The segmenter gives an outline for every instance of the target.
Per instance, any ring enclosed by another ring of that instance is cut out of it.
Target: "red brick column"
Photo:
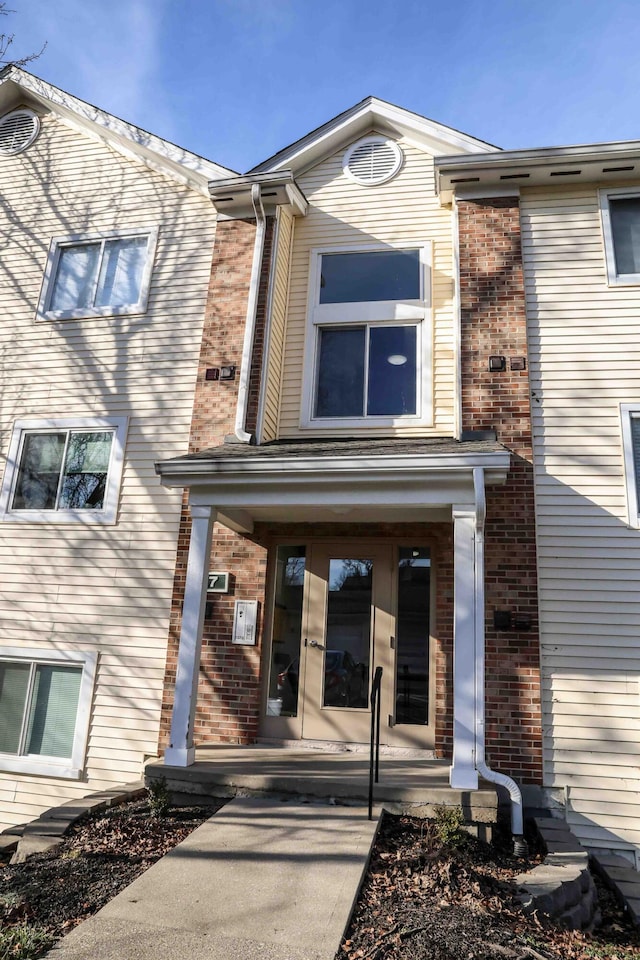
[[[527,358],[526,317],[518,199],[512,198],[459,202],[462,400],[462,430],[496,429],[497,439],[511,451],[511,466],[506,485],[487,487],[486,556],[486,737],[488,762],[497,769],[527,782],[542,782],[542,747],[533,461],[528,371],[511,370],[511,358]],[[494,610],[509,611],[531,618],[530,630],[495,631],[493,623]],[[489,373],[489,357],[493,354],[506,357],[507,370]]]
[[[266,550],[252,538],[243,537],[216,523],[213,536],[211,568],[230,572],[230,592],[225,595],[215,595],[204,626],[195,732],[196,743],[215,741],[249,743],[254,741],[258,730],[260,645],[245,647],[230,643],[235,599],[259,599],[263,613],[266,572]],[[189,449],[191,453],[218,446],[234,433],[240,368],[256,228],[255,221],[231,220],[218,222],[195,393]],[[163,748],[168,744],[191,523],[185,495],[178,546],[161,720],[160,743]],[[256,427],[260,372],[263,357],[267,290],[274,221],[270,218],[267,223],[250,378],[246,429],[251,433]],[[234,364],[237,377],[232,381],[206,380],[206,369]]]

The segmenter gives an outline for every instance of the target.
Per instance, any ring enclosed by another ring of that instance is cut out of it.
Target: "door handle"
[[[323,645],[318,642],[319,641],[313,640],[307,640],[305,637],[305,646],[316,647],[314,648],[324,649]]]

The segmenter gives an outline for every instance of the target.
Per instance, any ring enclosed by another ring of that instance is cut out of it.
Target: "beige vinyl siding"
[[[453,436],[454,427],[454,353],[452,212],[442,207],[435,195],[433,158],[408,142],[399,141],[405,158],[401,171],[392,181],[376,187],[362,186],[345,176],[341,167],[346,148],[299,177],[298,182],[309,203],[308,215],[296,219],[293,245],[281,398],[279,436],[286,437],[317,435],[317,430],[300,430],[304,354],[311,250],[315,248],[368,245],[375,243],[421,244],[429,240],[433,245],[432,304],[431,318],[427,313],[426,329],[433,348],[433,389],[434,421],[431,427],[397,427],[392,432],[403,435],[424,434]],[[362,427],[357,432],[372,435],[390,430]]]
[[[186,453],[215,227],[215,211],[205,197],[84,135],[51,114],[44,116],[39,138],[24,154],[0,160],[0,231],[3,253],[0,263],[0,378],[0,441],[3,463],[15,418],[129,416],[117,524],[105,527],[67,523],[0,523],[0,646],[99,652],[84,780],[76,781],[0,772],[0,825],[30,820],[52,804],[140,777],[144,757],[156,754],[171,597],[182,494],[162,488],[153,468],[157,460]],[[51,238],[155,226],[160,228],[147,312],[140,316],[37,323],[35,315]]]
[[[521,202],[524,262],[527,297],[535,466],[542,644],[545,784],[565,791],[568,821],[579,837],[591,846],[640,850],[640,531],[628,528],[619,403],[640,401],[640,287],[608,287],[596,186],[567,189],[524,191]]]
[[[276,247],[274,253],[275,260],[272,281],[272,297],[269,323],[268,346],[262,422],[262,442],[270,441],[278,438],[278,408],[282,377],[289,284],[291,253],[295,221],[291,212],[285,207],[278,207],[278,213]]]

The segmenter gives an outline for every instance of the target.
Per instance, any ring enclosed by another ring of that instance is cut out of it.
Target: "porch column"
[[[454,526],[454,623],[453,656],[454,707],[453,726],[453,760],[450,772],[450,783],[452,787],[463,789],[478,789],[478,776],[475,766],[475,665],[476,569],[475,556],[476,512],[471,506],[454,506],[452,511]]]
[[[194,506],[190,508],[192,519],[192,526],[187,567],[175,689],[171,723],[170,744],[165,753],[164,764],[185,767],[195,762],[195,749],[193,739],[193,729],[197,697],[200,658],[213,525],[217,514],[212,506]]]

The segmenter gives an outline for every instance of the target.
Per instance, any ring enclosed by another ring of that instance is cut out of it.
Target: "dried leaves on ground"
[[[0,960],[16,957],[39,957],[49,946],[83,920],[92,915],[215,812],[218,806],[174,809],[165,816],[152,816],[147,801],[138,801],[93,814],[73,827],[61,846],[45,853],[33,855],[23,864],[2,866],[0,870]]]
[[[470,837],[459,846],[443,845],[435,822],[403,817],[384,817],[363,888],[345,939],[336,960],[640,960],[640,937],[606,889],[599,894],[604,923],[591,934],[565,931],[538,916],[523,915],[513,878],[536,864],[510,854],[505,846],[490,846]]]

